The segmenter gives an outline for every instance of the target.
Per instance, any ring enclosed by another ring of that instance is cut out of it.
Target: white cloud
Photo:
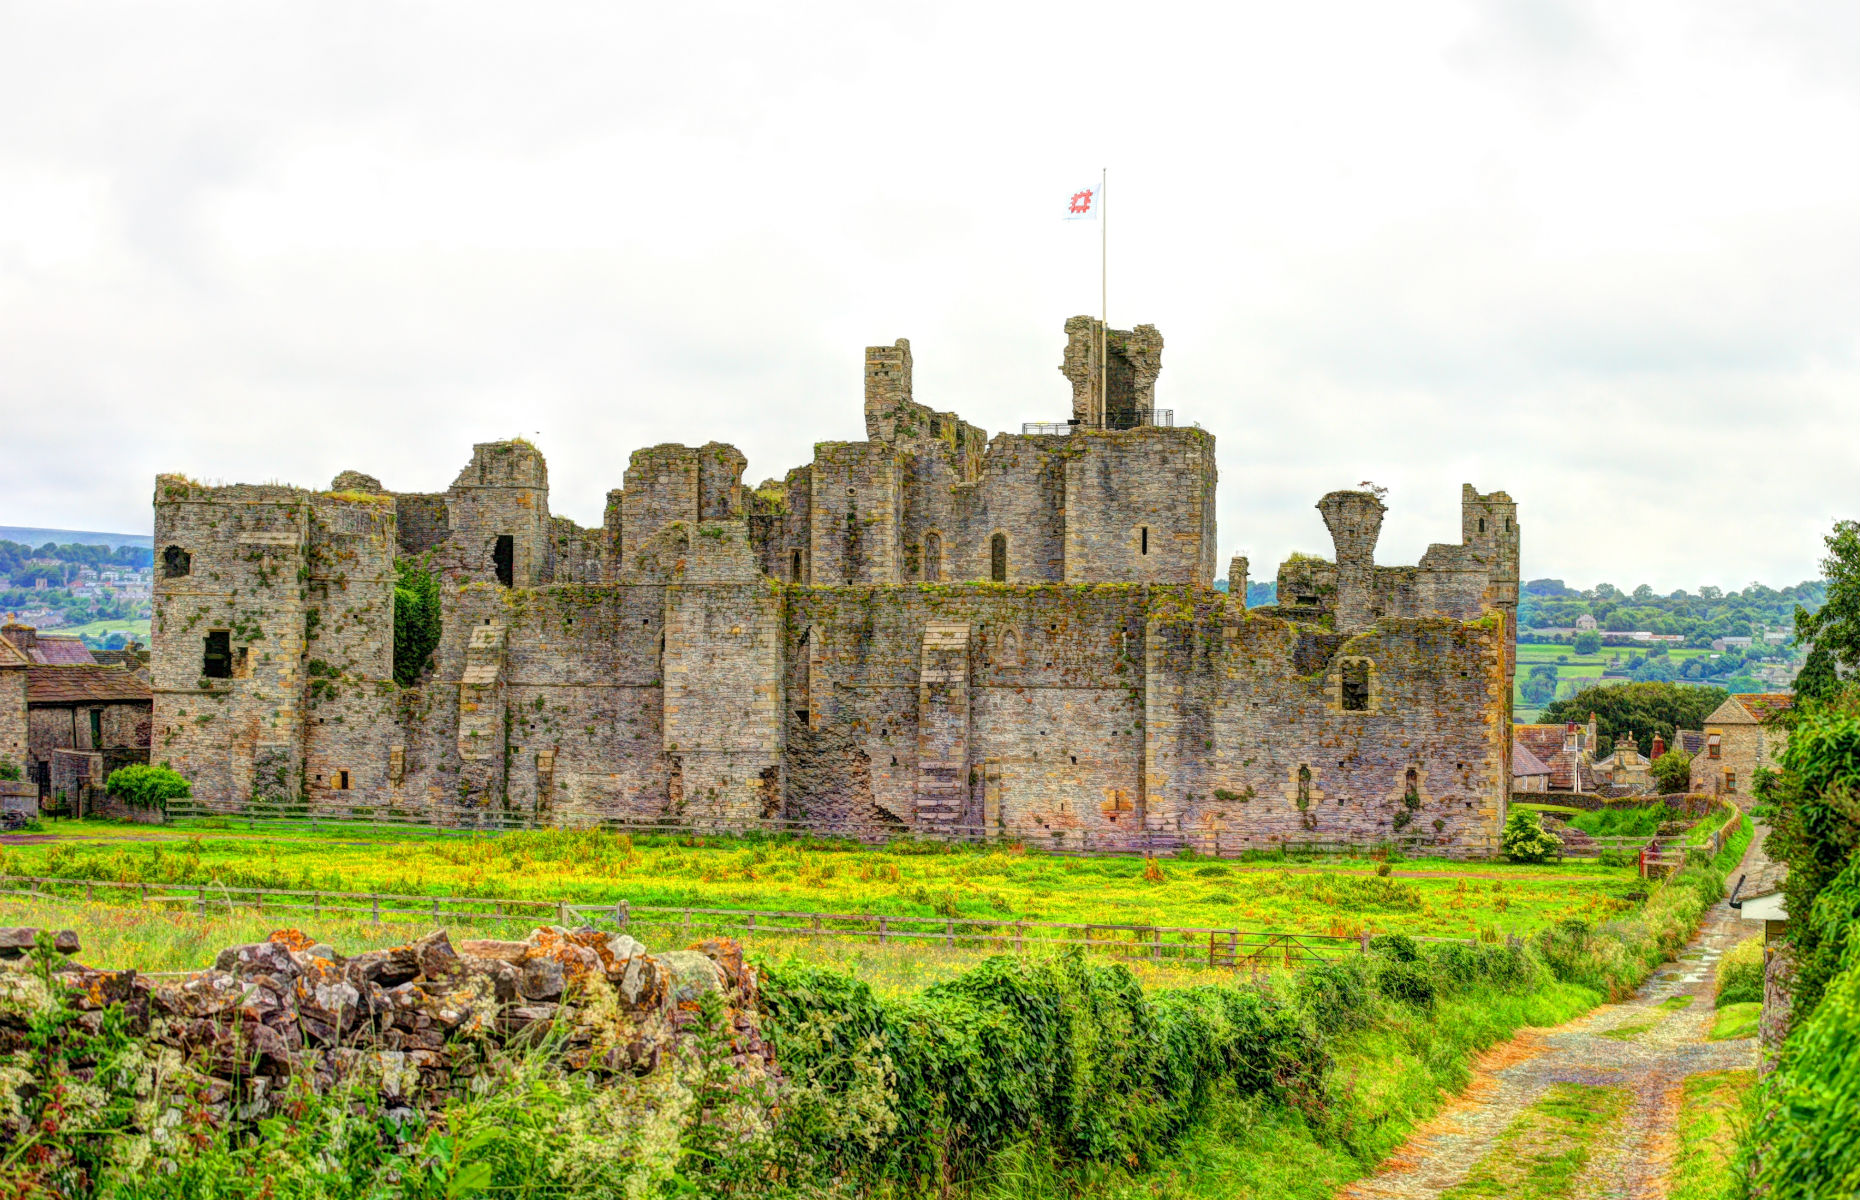
[[[9,466],[0,522],[142,529],[155,471],[320,484],[354,466],[407,490],[448,484],[475,440],[529,433],[549,454],[556,509],[591,524],[633,449],[663,441],[734,441],[759,480],[807,460],[812,442],[858,436],[861,347],[911,337],[920,397],[997,430],[1064,412],[1061,322],[1097,305],[1096,231],[1055,220],[1055,195],[1109,164],[1113,322],[1155,321],[1169,342],[1158,400],[1220,438],[1222,553],[1247,552],[1262,577],[1289,549],[1326,549],[1316,498],[1368,478],[1393,488],[1381,558],[1404,562],[1456,532],[1459,482],[1509,490],[1522,504],[1527,573],[1670,588],[1811,576],[1826,524],[1853,511],[1860,317],[1860,20],[1850,4],[1527,4],[1075,6],[329,4],[297,9],[230,4],[0,7],[0,427]]]

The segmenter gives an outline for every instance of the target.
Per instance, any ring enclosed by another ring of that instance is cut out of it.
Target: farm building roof
[[[67,705],[99,703],[153,702],[150,684],[139,675],[120,668],[89,664],[52,665],[43,664],[30,667],[27,675],[28,705]]]

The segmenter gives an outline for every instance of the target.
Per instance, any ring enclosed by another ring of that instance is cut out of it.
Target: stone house
[[[42,664],[61,664],[72,665],[91,664],[97,661],[80,637],[43,635],[33,627],[14,621],[0,627],[0,637],[5,637],[32,662]]]
[[[1514,740],[1512,766],[1512,792],[1541,793],[1548,791],[1552,772],[1551,768],[1540,760],[1523,740]]]
[[[1595,769],[1602,782],[1633,791],[1644,791],[1652,787],[1651,759],[1639,753],[1634,736],[1630,733],[1627,737],[1617,738],[1611,754],[1595,763]]]
[[[1748,794],[1756,771],[1761,768],[1775,769],[1777,757],[1786,746],[1787,730],[1774,719],[1792,707],[1795,697],[1789,693],[1757,693],[1732,695],[1704,720],[1703,745],[1691,762],[1691,791],[1698,793],[1733,796]]]
[[[7,638],[0,635],[0,762],[20,768],[22,775],[27,772],[29,761],[27,753],[28,737],[27,674],[33,662]]]
[[[597,529],[550,515],[546,461],[527,441],[481,443],[445,493],[395,493],[360,471],[342,472],[327,491],[158,479],[155,488],[154,754],[190,778],[197,801],[230,812],[257,800],[304,804],[322,812],[402,811],[465,824],[490,813],[543,822],[803,823],[811,827],[985,831],[1061,844],[1128,835],[1222,834],[1234,846],[1316,838],[1375,842],[1404,832],[1441,841],[1496,842],[1509,792],[1519,531],[1510,497],[1462,488],[1460,541],[1432,546],[1415,566],[1373,561],[1385,504],[1371,491],[1334,491],[1317,503],[1336,556],[1283,567],[1277,606],[1245,608],[1247,561],[1229,563],[1227,593],[1215,590],[1215,440],[1206,430],[1164,425],[1152,406],[1163,340],[1153,327],[1105,331],[1085,317],[1066,322],[1071,421],[994,435],[915,400],[907,341],[865,350],[864,440],[818,442],[812,461],[753,488],[743,486],[744,455],[724,443],[637,450]],[[392,610],[397,561],[431,562],[441,594],[440,645],[414,687],[395,683]]]
[[[46,661],[45,644],[75,639],[39,639],[32,628],[12,623],[0,635],[0,757],[16,762],[38,787],[41,803],[57,803],[57,796],[89,784],[101,784],[111,770],[128,763],[148,763],[153,697],[146,675],[117,665]],[[63,657],[57,650],[48,657]]]

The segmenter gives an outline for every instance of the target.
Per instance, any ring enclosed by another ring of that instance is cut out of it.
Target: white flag
[[[1066,220],[1097,220],[1101,201],[1101,189],[1096,185],[1075,189],[1070,193],[1065,216]]]

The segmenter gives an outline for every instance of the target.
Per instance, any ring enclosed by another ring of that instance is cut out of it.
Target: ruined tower
[[[1336,569],[1335,624],[1339,631],[1355,630],[1369,624],[1375,619],[1375,578],[1374,551],[1386,507],[1372,492],[1341,490],[1327,494],[1317,505],[1333,539]]]
[[[1088,316],[1076,316],[1065,323],[1068,342],[1061,370],[1073,387],[1073,421],[1087,427],[1120,431],[1154,423],[1154,385],[1159,372],[1163,340],[1155,325],[1139,325],[1133,330],[1105,329],[1102,321]],[[1108,372],[1108,379],[1100,395],[1100,372]]]

